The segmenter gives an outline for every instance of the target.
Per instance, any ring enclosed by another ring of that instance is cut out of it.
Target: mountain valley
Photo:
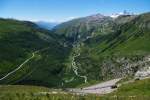
[[[149,55],[150,49],[149,45],[150,37],[150,12],[138,15],[123,15],[113,18],[99,14],[94,15],[76,19],[55,26],[52,30],[48,30],[41,28],[35,24],[31,22],[25,21],[21,21],[10,19],[0,19],[0,72],[0,84],[36,85],[56,88],[77,87],[84,86],[94,84],[100,82],[117,78],[128,77],[134,78],[135,73],[140,69],[148,67],[150,64],[146,59],[149,59]]]

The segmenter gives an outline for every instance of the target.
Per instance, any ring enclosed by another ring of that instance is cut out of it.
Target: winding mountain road
[[[48,49],[50,47],[45,48],[40,50],[38,50],[32,53],[32,56],[27,59],[22,63],[15,69],[7,74],[1,78],[0,77],[0,81],[1,81],[5,79],[9,76],[16,72],[17,71],[21,68],[24,66],[22,65],[24,65],[29,62],[29,61],[35,57],[35,54],[41,51]]]
[[[72,67],[74,72],[76,76],[83,78],[85,83],[87,83],[87,76],[79,75],[78,71],[78,67],[75,61],[75,57],[76,58],[80,56],[80,51],[79,53],[80,50],[75,51],[78,53],[74,55],[72,61]],[[80,48],[78,45],[80,44],[73,46],[75,47],[76,46],[77,49],[81,49]]]
[[[72,58],[72,62],[71,62],[71,65],[74,73],[75,73],[76,76],[77,76],[84,79],[84,83],[87,83],[88,81],[87,80],[88,79],[87,76],[84,75],[81,75],[78,73],[78,66],[77,66],[77,63],[75,62],[75,58],[76,58],[80,56],[80,47],[82,43],[89,39],[92,38],[93,36],[88,36],[86,38],[80,40],[80,42],[76,42],[72,44],[73,48],[75,48],[75,52]],[[72,82],[74,80],[74,77],[68,80],[65,80],[65,83],[69,83],[69,82]],[[62,86],[64,86],[62,85]],[[79,36],[80,37],[80,36]],[[65,47],[65,46],[64,46]],[[62,83],[63,84],[63,83]]]
[[[24,65],[28,62],[33,58],[34,58],[35,54],[36,53],[32,53],[32,56],[31,57],[27,59],[15,69],[4,76],[5,77],[0,78],[0,81],[3,80],[12,74],[17,71]]]

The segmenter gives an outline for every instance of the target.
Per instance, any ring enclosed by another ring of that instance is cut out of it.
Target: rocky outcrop
[[[111,78],[111,77],[115,78],[129,76],[134,76],[134,74],[137,76],[145,76],[150,75],[150,56],[133,56],[135,57],[126,58],[128,57],[116,58],[118,57],[113,57],[103,61],[101,69],[102,75],[105,78]]]

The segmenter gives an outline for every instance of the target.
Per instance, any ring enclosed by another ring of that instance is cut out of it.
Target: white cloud
[[[60,23],[65,22],[76,18],[78,17],[70,17],[66,18],[57,20],[51,20],[53,19],[47,21],[51,22],[56,22]]]
[[[6,18],[18,19],[16,20],[27,21],[37,22],[41,21],[53,23],[60,23],[65,22],[76,18],[78,17],[72,17],[74,16],[71,17],[59,19],[43,18],[42,20],[42,18],[40,19],[29,18],[21,17],[10,17],[12,16]]]
[[[58,19],[42,19],[38,20],[34,19],[28,19],[31,21],[36,22],[41,21],[53,23],[60,23],[65,22],[76,18],[78,17],[67,17],[69,18],[60,19],[56,20]]]

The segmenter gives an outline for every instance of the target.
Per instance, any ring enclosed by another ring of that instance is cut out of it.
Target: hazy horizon
[[[144,0],[140,1],[132,0],[121,1],[115,0],[85,0],[87,1],[81,0],[64,0],[60,1],[54,0],[31,0],[1,0],[0,3],[0,12],[1,10],[0,17],[3,18],[12,18],[22,20],[36,21],[55,22],[62,22],[70,20],[76,18],[87,16],[95,14],[100,13],[104,15],[110,15],[114,13],[119,13],[124,11],[125,10],[131,13],[139,14],[140,13],[149,12],[150,10],[150,5],[149,7],[150,1],[148,0]]]

